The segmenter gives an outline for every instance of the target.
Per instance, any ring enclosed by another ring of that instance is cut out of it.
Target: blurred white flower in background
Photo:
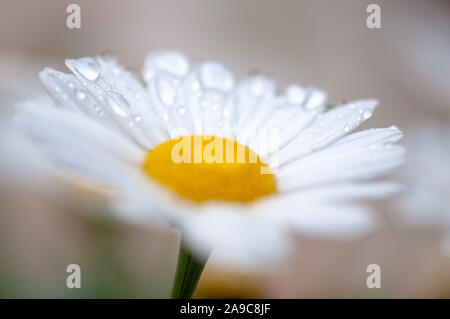
[[[425,125],[411,130],[405,142],[408,148],[408,159],[407,163],[403,169],[399,171],[399,175],[408,190],[404,195],[398,198],[395,207],[402,221],[414,227],[432,227],[447,233],[442,243],[444,251],[450,255],[450,171],[448,168],[450,161],[450,127],[447,125],[436,125]]]
[[[165,219],[182,229],[187,246],[200,256],[207,257],[212,247],[214,259],[225,264],[244,267],[267,266],[275,264],[284,259],[288,250],[287,230],[292,229],[310,236],[348,238],[365,234],[374,227],[374,216],[367,207],[348,205],[362,200],[384,197],[400,190],[396,183],[366,181],[394,171],[404,160],[404,147],[395,144],[403,135],[396,126],[348,134],[371,116],[378,102],[374,100],[356,101],[325,111],[326,94],[320,90],[292,85],[282,94],[277,94],[275,84],[272,80],[262,76],[249,77],[235,87],[233,74],[218,62],[204,62],[191,68],[188,60],[178,52],[167,51],[149,55],[143,72],[147,87],[143,86],[138,79],[109,56],[65,61],[73,74],[66,74],[47,68],[39,75],[56,104],[31,101],[23,104],[18,115],[18,124],[49,158],[58,165],[100,182],[115,186],[125,200],[119,216],[127,220],[140,221]],[[163,146],[184,134],[228,137],[247,146],[252,144],[260,128],[279,128],[280,143],[274,148],[258,154],[258,167],[282,164],[274,174],[241,174],[242,167],[223,175],[221,169],[205,170],[197,176],[192,174],[191,166],[181,173],[170,157],[170,151],[157,156],[165,156],[163,166],[146,166],[149,159],[155,159],[154,150],[160,152]],[[196,187],[210,195],[199,200],[189,194]],[[271,188],[274,184],[274,189],[259,194],[259,187]],[[227,184],[231,175],[240,182]],[[249,191],[252,199],[240,200]],[[165,173],[173,176],[173,180],[165,180]],[[280,163],[272,160],[278,152]],[[163,177],[152,179],[161,170]],[[238,194],[238,197],[226,198],[229,194]]]

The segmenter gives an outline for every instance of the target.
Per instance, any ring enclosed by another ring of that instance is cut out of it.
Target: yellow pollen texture
[[[156,147],[147,154],[143,167],[146,174],[174,191],[179,195],[195,202],[203,202],[211,200],[216,200],[242,202],[250,202],[262,197],[276,192],[276,185],[274,176],[267,165],[249,148],[231,139],[212,136],[192,135],[166,141]]]

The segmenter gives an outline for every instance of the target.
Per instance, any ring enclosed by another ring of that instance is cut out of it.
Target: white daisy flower
[[[371,116],[378,102],[370,99],[352,102],[327,110],[325,93],[312,87],[290,86],[282,93],[277,93],[274,81],[263,76],[253,76],[236,84],[232,73],[224,65],[214,62],[206,62],[191,66],[185,56],[177,52],[167,51],[148,55],[143,72],[145,86],[130,72],[108,56],[65,61],[72,75],[45,68],[40,75],[42,82],[55,101],[55,105],[27,102],[21,108],[16,121],[56,164],[98,181],[115,186],[121,195],[121,209],[116,212],[126,220],[165,219],[182,230],[182,238],[188,249],[204,260],[212,250],[216,262],[243,267],[265,266],[277,263],[285,257],[288,247],[287,232],[292,230],[312,235],[346,238],[367,233],[373,227],[374,217],[366,207],[348,205],[353,202],[386,196],[398,190],[398,185],[386,182],[364,182],[391,172],[404,161],[404,147],[395,144],[403,135],[396,126],[348,134]],[[245,156],[257,156],[254,162],[236,163],[236,154],[230,155],[233,163],[207,162],[204,158],[198,163],[174,163],[172,152],[182,141],[193,142],[185,150],[205,152],[211,144],[244,150]],[[276,129],[277,142],[272,144],[259,133]],[[207,142],[195,143],[195,137],[211,138]]]

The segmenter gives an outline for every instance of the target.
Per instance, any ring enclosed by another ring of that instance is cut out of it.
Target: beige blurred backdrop
[[[42,94],[37,74],[45,65],[65,71],[64,59],[95,55],[107,51],[117,54],[121,63],[139,71],[148,52],[163,49],[179,50],[195,61],[207,59],[223,62],[240,78],[256,71],[272,75],[282,87],[294,82],[304,85],[313,85],[326,90],[333,105],[345,100],[374,97],[380,100],[380,105],[371,120],[364,124],[363,128],[396,125],[405,131],[405,140],[410,129],[425,125],[449,125],[450,119],[450,1],[386,0],[369,1],[351,0],[268,1],[264,0],[200,1],[88,0],[68,1],[42,0],[2,0],[0,6],[0,90],[2,111],[9,111],[13,101]],[[379,232],[359,242],[338,244],[305,239],[282,275],[259,276],[244,274],[227,274],[220,270],[208,269],[209,273],[225,278],[222,282],[202,282],[200,296],[326,297],[425,297],[448,296],[446,263],[434,244],[436,233],[426,231],[413,231],[389,224]],[[134,246],[124,267],[130,267],[137,278],[129,279],[136,284],[129,296],[152,297],[167,294],[176,256],[177,236],[170,231],[162,235],[160,231],[142,230],[141,238],[121,230],[113,241]],[[2,258],[11,269],[24,262],[32,269],[39,258],[20,259],[4,251],[33,250],[39,249],[48,254],[57,254],[56,269],[70,259],[65,249],[47,244],[62,237],[68,241],[67,248],[77,252],[91,245],[84,243],[92,226],[79,226],[83,231],[66,234],[64,230],[70,224],[64,215],[52,212],[56,207],[41,209],[51,216],[50,220],[61,219],[62,223],[38,223],[43,229],[28,226],[26,217],[20,218],[13,214],[18,210],[2,208],[1,228],[10,228],[6,223],[14,223],[18,233],[29,235],[37,231],[36,238],[27,244],[19,237],[1,233]],[[379,262],[386,270],[386,288],[376,292],[365,289],[365,265]],[[66,28],[66,6],[76,2],[81,8],[81,29]],[[366,8],[370,2],[381,6],[381,29],[368,29]],[[22,296],[29,290],[11,279],[0,290],[4,295]],[[63,287],[47,290],[42,296],[68,296]],[[142,277],[152,286],[159,292],[142,288]],[[160,273],[169,278],[163,283],[156,283]],[[38,289],[28,293],[32,296],[41,296]],[[99,263],[108,272],[108,262]],[[91,291],[87,296],[105,296]],[[54,238],[47,238],[49,232],[54,232]],[[236,277],[234,286],[229,278]],[[23,279],[20,268],[16,273]],[[46,272],[40,269],[35,276]],[[50,257],[44,259],[50,266]]]

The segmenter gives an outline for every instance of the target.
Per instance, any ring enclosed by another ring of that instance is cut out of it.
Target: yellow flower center
[[[275,193],[276,185],[274,176],[267,165],[261,161],[257,154],[245,146],[228,138],[212,136],[192,135],[166,141],[156,147],[147,154],[143,167],[145,172],[153,178],[174,191],[181,196],[196,202],[202,202],[210,200],[218,200],[242,202],[248,202],[253,201],[261,197]]]

